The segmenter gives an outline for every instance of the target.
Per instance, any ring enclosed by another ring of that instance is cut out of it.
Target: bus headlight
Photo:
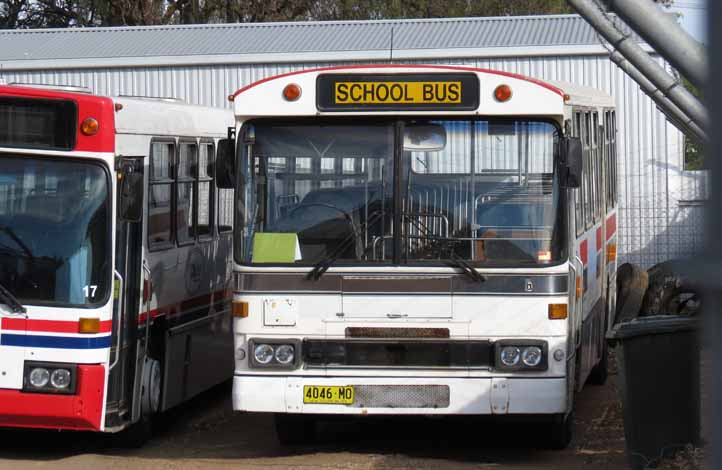
[[[541,361],[542,355],[542,349],[536,346],[531,346],[524,349],[522,353],[522,361],[526,366],[531,367],[536,367]]]
[[[274,348],[267,344],[258,344],[254,349],[254,358],[257,363],[265,365],[268,364],[273,360],[274,354]]]
[[[502,348],[500,356],[501,361],[505,366],[512,367],[518,364],[521,353],[519,347],[510,346]]]
[[[25,362],[24,369],[23,392],[45,393],[60,394],[75,394],[76,385],[77,367],[73,364],[45,363],[35,362]]]
[[[291,345],[285,344],[277,347],[275,351],[275,358],[278,363],[285,365],[291,364],[294,359],[294,347]]]
[[[547,370],[548,366],[548,346],[546,341],[521,339],[519,340],[500,340],[495,343],[495,369],[502,371],[540,371]]]
[[[45,387],[48,383],[50,378],[50,374],[48,370],[44,368],[39,367],[32,369],[29,375],[29,381],[30,385],[36,388],[41,388]]]
[[[53,387],[57,389],[64,389],[70,386],[71,380],[71,374],[69,370],[65,369],[55,369],[50,376],[50,382]]]
[[[301,347],[300,341],[288,339],[251,339],[248,341],[249,345],[249,351],[253,351],[249,356],[249,366],[253,368],[269,368],[294,369],[298,367]]]

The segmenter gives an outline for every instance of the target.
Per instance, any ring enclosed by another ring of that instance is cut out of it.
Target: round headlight
[[[275,353],[275,357],[278,363],[285,365],[288,365],[294,362],[294,348],[292,345],[288,345],[284,344],[277,347]]]
[[[519,348],[514,346],[507,346],[502,349],[500,356],[501,361],[504,365],[509,367],[517,365],[519,361],[521,353]]]
[[[71,380],[71,374],[69,370],[65,369],[57,369],[52,372],[50,378],[50,382],[53,387],[59,389],[63,389],[67,388],[70,384]]]
[[[50,379],[50,374],[48,370],[44,368],[33,368],[29,375],[29,381],[32,386],[36,388],[40,388],[45,387],[48,383]]]
[[[254,347],[254,357],[256,361],[260,364],[269,364],[272,360],[274,356],[274,351],[273,347],[267,344],[260,344]]]
[[[530,367],[534,367],[539,365],[541,361],[542,357],[542,352],[541,348],[535,346],[531,346],[524,349],[522,355],[522,360],[525,365]]]

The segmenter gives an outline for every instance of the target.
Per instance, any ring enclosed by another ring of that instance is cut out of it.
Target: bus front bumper
[[[365,415],[370,414],[403,415],[494,415],[517,414],[554,414],[565,413],[567,409],[567,383],[565,377],[541,378],[449,378],[431,377],[395,378],[385,377],[341,377],[265,376],[235,375],[233,385],[233,407],[235,411],[291,413]],[[304,403],[304,393],[309,394],[308,386],[325,387],[354,387],[353,404],[330,404]]]
[[[78,381],[76,394],[68,395],[41,393],[29,393],[18,390],[0,389],[0,427],[14,427],[52,429],[85,430],[97,431],[101,430],[101,419],[103,412],[105,369],[104,365],[79,365],[77,369]]]

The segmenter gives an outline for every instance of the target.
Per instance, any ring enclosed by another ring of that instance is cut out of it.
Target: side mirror
[[[583,166],[583,156],[581,139],[574,137],[562,138],[562,153],[561,182],[563,187],[568,188],[579,188],[581,185]]]
[[[403,147],[404,151],[431,152],[441,151],[445,148],[447,138],[444,126],[432,124],[412,124],[406,126],[404,130],[404,136]]]
[[[235,187],[235,151],[234,140],[230,139],[221,139],[218,143],[215,167],[215,172],[216,184],[218,188],[231,189]]]
[[[134,171],[132,166],[128,166],[123,169],[123,177],[121,185],[120,210],[120,215],[121,219],[127,222],[131,222],[136,223],[142,221],[143,209],[142,201],[143,199],[143,174],[139,172]]]

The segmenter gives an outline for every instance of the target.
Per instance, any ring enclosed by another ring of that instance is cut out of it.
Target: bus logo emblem
[[[532,292],[534,289],[533,283],[531,279],[526,279],[525,283],[526,283],[525,287],[525,291],[528,292]]]

